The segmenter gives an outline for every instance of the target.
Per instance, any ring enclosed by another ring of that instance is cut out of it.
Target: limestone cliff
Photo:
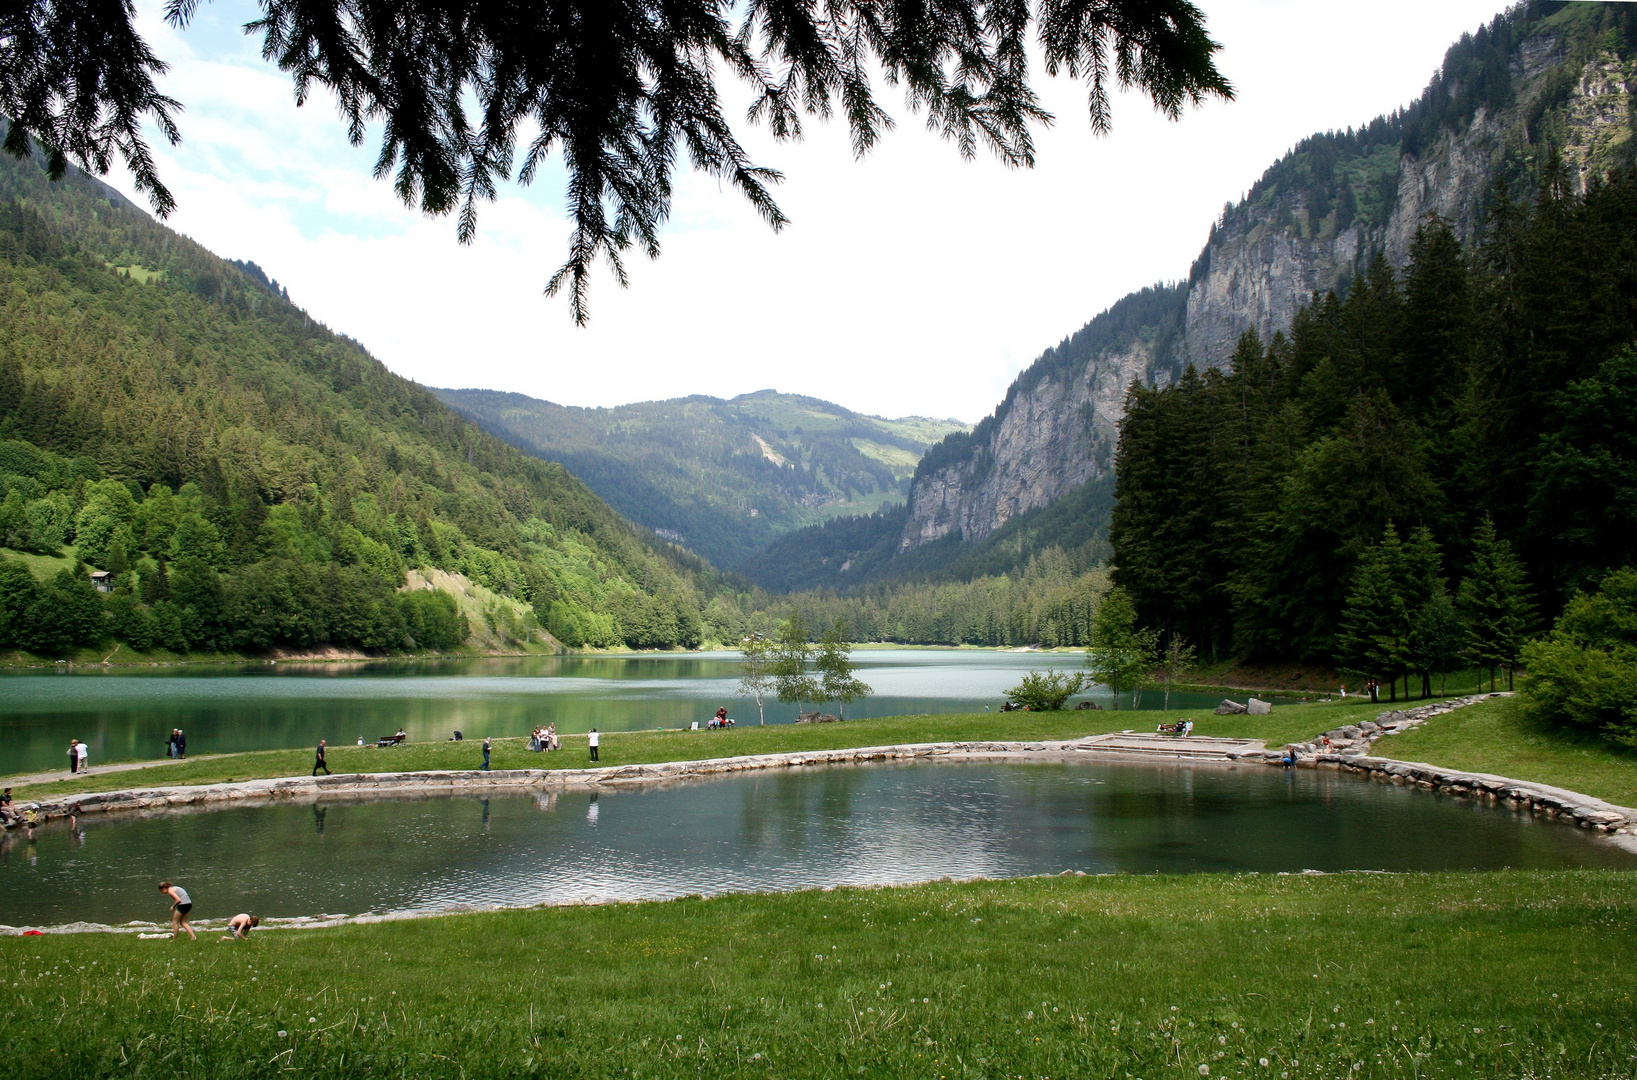
[[[1455,45],[1422,97],[1407,108],[1362,127],[1306,139],[1265,173],[1242,202],[1225,208],[1185,283],[1146,289],[1122,300],[1023,372],[996,411],[970,434],[955,436],[927,453],[912,485],[901,551],[956,535],[967,542],[981,540],[1018,514],[1047,505],[1110,469],[1127,387],[1134,381],[1164,384],[1186,365],[1221,366],[1246,329],[1265,337],[1287,328],[1297,309],[1317,292],[1341,289],[1379,252],[1398,270],[1406,264],[1417,227],[1430,214],[1442,215],[1468,241],[1481,230],[1497,181],[1524,195],[1554,149],[1578,184],[1633,158],[1631,89],[1637,76],[1637,5],[1537,3],[1521,4]]]

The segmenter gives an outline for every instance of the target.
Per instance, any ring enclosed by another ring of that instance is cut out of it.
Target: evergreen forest
[[[1445,221],[1425,219],[1401,276],[1379,256],[1346,289],[1317,297],[1271,342],[1246,334],[1225,371],[1185,369],[1171,386],[1131,387],[1117,460],[1113,580],[1129,592],[1145,624],[1198,645],[1203,655],[1328,663],[1382,680],[1383,688],[1430,689],[1433,674],[1472,662],[1506,674],[1521,661],[1524,644],[1576,597],[1595,592],[1609,574],[1637,562],[1637,193],[1637,172],[1623,168],[1577,192],[1560,162],[1548,162],[1536,199],[1523,205],[1497,183],[1481,242],[1464,249]]]

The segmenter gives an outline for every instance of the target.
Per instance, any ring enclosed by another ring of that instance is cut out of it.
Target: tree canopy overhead
[[[457,214],[457,237],[467,243],[475,235],[477,206],[513,177],[527,185],[550,154],[563,155],[572,228],[567,258],[545,287],[548,295],[566,291],[576,321],[585,322],[589,270],[600,256],[623,285],[623,254],[634,246],[657,255],[659,226],[668,217],[678,157],[736,187],[775,230],[787,222],[769,190],[781,174],[751,162],[721,104],[718,70],[747,82],[755,97],[747,117],[783,140],[800,137],[805,120],[844,115],[856,154],[865,154],[894,122],[876,99],[879,83],[903,87],[909,108],[970,158],[982,143],[1014,167],[1033,164],[1032,125],[1052,122],[1031,85],[1029,42],[1032,27],[1047,71],[1086,82],[1092,130],[1109,130],[1111,86],[1136,88],[1169,118],[1210,96],[1232,98],[1199,9],[1185,0],[594,0],[259,0],[262,16],[244,29],[263,38],[263,55],[292,75],[300,105],[316,85],[334,92],[355,146],[374,122],[383,128],[375,170],[406,203],[432,215]],[[70,160],[100,174],[120,157],[162,217],[174,207],[142,131],[147,120],[174,144],[177,102],[159,93],[153,81],[166,67],[136,32],[131,0],[19,0],[0,11],[0,110],[15,119],[3,145],[17,155],[39,141],[58,176]],[[167,20],[185,27],[200,0],[168,0]]]

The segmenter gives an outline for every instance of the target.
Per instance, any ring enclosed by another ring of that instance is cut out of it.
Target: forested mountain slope
[[[779,534],[841,514],[869,514],[888,501],[902,502],[922,452],[946,435],[967,428],[958,421],[911,417],[893,420],[858,414],[829,402],[767,390],[725,400],[702,396],[601,408],[567,407],[517,394],[467,389],[435,389],[438,397],[494,434],[538,456],[561,463],[628,518],[730,570],[747,570],[756,552]]]
[[[1633,158],[1631,86],[1637,71],[1637,5],[1528,0],[1454,45],[1422,96],[1405,109],[1355,128],[1313,135],[1272,166],[1238,203],[1227,206],[1184,282],[1142,290],[1121,300],[1022,373],[994,413],[969,434],[951,436],[924,456],[914,479],[900,543],[907,550],[955,538],[979,542],[1017,515],[1055,502],[1088,481],[1108,477],[1118,424],[1130,384],[1168,386],[1189,362],[1201,368],[1226,365],[1243,330],[1255,330],[1264,342],[1289,327],[1297,310],[1316,293],[1345,290],[1380,252],[1396,272],[1405,269],[1416,230],[1429,212],[1445,218],[1462,244],[1472,244],[1483,231],[1498,183],[1519,199],[1533,193],[1548,153],[1557,152],[1575,191]]]
[[[491,641],[539,639],[539,622],[570,644],[690,645],[700,638],[701,589],[713,580],[705,564],[635,529],[561,466],[529,457],[448,409],[427,390],[391,373],[356,343],[313,321],[253,264],[231,264],[156,223],[109,188],[76,172],[51,184],[38,161],[0,156],[0,543],[48,572],[55,556],[112,572],[116,589],[103,624],[83,568],[34,581],[16,556],[0,563],[0,643],[51,653],[110,633],[137,648],[254,649],[330,644],[387,649],[452,646],[463,633],[454,605],[426,588],[400,593],[407,580],[467,581],[483,608],[470,611]]]
[[[1198,643],[1206,652],[1330,662],[1387,679],[1443,672],[1470,656],[1491,668],[1515,668],[1523,640],[1573,596],[1637,561],[1637,167],[1620,167],[1579,193],[1571,167],[1549,157],[1538,193],[1527,206],[1498,201],[1476,255],[1464,250],[1450,222],[1430,218],[1417,233],[1403,275],[1379,256],[1342,299],[1332,292],[1297,311],[1290,331],[1266,343],[1247,331],[1225,370],[1188,370],[1169,388],[1134,388],[1122,427],[1113,531],[1116,581],[1130,592],[1147,624]]]

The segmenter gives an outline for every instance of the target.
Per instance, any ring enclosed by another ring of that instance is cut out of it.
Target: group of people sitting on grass
[[[707,723],[707,728],[722,728],[734,726],[734,721],[727,716],[727,711],[725,707],[719,707],[715,714]]]
[[[1181,719],[1173,723],[1160,723],[1157,727],[1157,733],[1174,735],[1180,737],[1186,737],[1190,735],[1194,727],[1194,722],[1190,719]]]
[[[558,737],[555,722],[543,727],[536,727],[531,734],[528,745],[530,750],[536,752],[561,749],[560,741]]]

